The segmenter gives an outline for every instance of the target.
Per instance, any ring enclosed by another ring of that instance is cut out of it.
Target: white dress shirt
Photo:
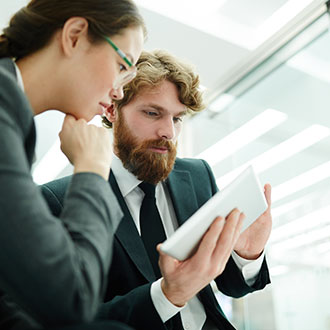
[[[19,86],[22,90],[24,93],[24,86],[22,76],[20,71],[16,63],[14,61],[14,64],[16,72],[17,82]]]
[[[201,330],[206,319],[206,314],[203,305],[196,296],[189,300],[186,305],[180,308],[172,304],[163,293],[160,285],[161,279],[151,284],[151,298],[156,309],[161,318],[164,323],[180,311],[184,329],[189,330]],[[124,168],[120,159],[114,154],[111,168],[116,179],[119,187],[139,233],[140,233],[140,222],[139,215],[144,193],[138,186],[141,182],[134,175]],[[164,228],[167,237],[171,235],[178,227],[178,223],[172,202],[167,187],[163,182],[156,185],[156,203]],[[242,272],[244,278],[248,285],[252,285],[261,268],[264,256],[263,254],[256,260],[252,261],[243,259],[233,252],[232,257],[239,268]]]

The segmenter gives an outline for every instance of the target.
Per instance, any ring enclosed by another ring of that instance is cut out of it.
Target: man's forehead
[[[164,87],[164,82],[162,82],[155,85],[150,86],[150,85],[142,87],[139,91],[138,93],[138,97],[140,97],[144,98],[144,97],[157,95],[161,93],[164,93],[169,94],[170,91],[169,88],[165,88],[171,86],[167,84]],[[175,85],[171,83],[171,85],[173,85],[176,89]],[[172,89],[171,87],[170,89]]]
[[[154,108],[160,111],[167,111],[175,109],[175,112],[186,112],[187,110],[186,106],[180,101],[179,97],[179,93],[176,86],[174,84],[167,81],[165,81],[159,85],[150,87],[146,87],[142,90],[135,96],[133,101],[135,101],[137,106],[146,106]]]
[[[147,85],[143,87],[140,89],[138,94],[143,97],[147,96],[148,95],[152,96],[160,94],[164,94],[168,96],[171,95],[175,95],[178,99],[179,97],[179,91],[178,86],[166,79],[159,82],[154,85]]]

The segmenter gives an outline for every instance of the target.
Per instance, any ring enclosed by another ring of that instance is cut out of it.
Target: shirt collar
[[[14,64],[16,72],[17,82],[19,86],[22,90],[24,93],[24,85],[22,76],[19,68],[15,62],[14,63]]]
[[[122,195],[125,197],[139,185],[142,181],[138,180],[137,177],[127,170],[123,165],[121,160],[114,154],[113,155],[111,167],[112,171],[115,176],[117,182]]]

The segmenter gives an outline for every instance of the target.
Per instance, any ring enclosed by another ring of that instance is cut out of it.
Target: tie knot
[[[156,186],[152,184],[145,182],[141,182],[139,185],[139,186],[143,191],[144,192],[146,197],[153,198],[155,198],[155,190]]]

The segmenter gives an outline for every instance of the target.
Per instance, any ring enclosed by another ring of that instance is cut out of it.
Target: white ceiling
[[[239,0],[212,0],[198,1],[180,0],[182,1],[171,0],[164,2],[148,0],[136,0],[141,7],[170,18],[178,22],[197,29],[220,39],[225,40],[240,47],[253,50],[262,44],[268,38],[297,15],[302,10],[308,6],[314,0],[274,0],[270,1],[256,0],[251,1]]]
[[[145,49],[165,48],[178,56],[187,60],[195,66],[201,76],[202,84],[212,91],[219,83],[223,77],[240,63],[291,20],[312,3],[321,2],[313,0],[273,0],[269,1],[257,0],[250,1],[242,0],[205,0],[201,1],[193,0],[169,0],[165,1],[143,0],[136,0],[145,19],[149,35],[148,39],[145,45]],[[13,13],[26,4],[28,0],[1,0],[0,5],[0,26],[5,26]]]

